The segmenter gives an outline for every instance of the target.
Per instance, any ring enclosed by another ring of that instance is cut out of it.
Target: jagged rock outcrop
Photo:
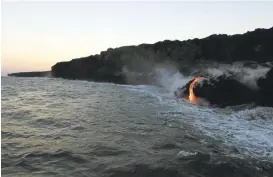
[[[234,35],[230,36],[226,35],[212,35],[203,39],[197,39],[182,41],[171,41],[167,40],[153,44],[142,44],[138,46],[130,46],[122,47],[101,52],[100,55],[96,55],[72,60],[68,62],[61,62],[54,65],[51,70],[54,77],[59,77],[69,79],[80,79],[91,80],[101,82],[111,82],[123,84],[135,84],[133,83],[146,84],[149,80],[150,74],[154,67],[158,63],[163,63],[167,61],[174,63],[181,72],[190,72],[191,68],[205,61],[213,61],[226,63],[230,63],[236,61],[254,61],[259,63],[273,61],[273,28],[268,29],[260,29],[240,35]]]
[[[268,106],[273,107],[273,68],[271,68],[266,75],[260,78],[257,82],[258,88],[252,88],[245,84],[239,81],[236,77],[236,75],[228,75],[224,74],[216,77],[211,77],[201,78],[194,84],[193,91],[194,95],[199,99],[203,99],[207,101],[212,105],[220,107],[232,106],[236,105],[253,103],[257,105],[264,106]],[[189,81],[186,85],[182,87],[177,89],[174,94],[177,97],[189,99],[190,86],[192,82],[193,84],[194,79]]]

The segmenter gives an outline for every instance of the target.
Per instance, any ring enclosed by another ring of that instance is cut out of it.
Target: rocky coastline
[[[219,34],[215,34],[202,39],[194,39],[182,41],[177,40],[173,41],[166,40],[152,44],[143,44],[136,46],[126,46],[113,49],[111,48],[101,52],[100,54],[74,59],[64,62],[59,62],[51,67],[51,71],[43,72],[35,72],[15,73],[9,74],[9,76],[24,77],[44,77],[49,75],[52,77],[68,79],[86,80],[98,82],[107,82],[119,84],[154,84],[154,71],[159,67],[174,66],[178,71],[184,75],[191,75],[199,68],[200,70],[212,63],[232,64],[236,62],[244,62],[245,66],[250,67],[254,67],[264,65],[269,67],[269,71],[263,76],[256,80],[258,89],[254,90],[245,86],[237,80],[234,74],[225,74],[216,77],[208,75],[204,82],[195,85],[194,90],[197,97],[201,97],[209,100],[209,102],[222,107],[253,102],[259,105],[268,106],[273,106],[273,74],[273,70],[272,66],[273,60],[273,27],[268,29],[258,29],[241,34],[231,35]],[[176,96],[183,97],[188,94],[191,81],[187,85],[182,85],[175,93]],[[235,93],[229,96],[229,92]],[[200,75],[197,71],[196,77]]]

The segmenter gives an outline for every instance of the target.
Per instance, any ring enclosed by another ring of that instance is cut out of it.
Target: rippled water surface
[[[2,106],[1,110],[2,120],[2,176],[9,176],[226,176],[273,176],[273,118],[273,108],[255,108],[248,105],[223,109],[200,107],[182,100],[176,100],[167,89],[153,86],[125,86],[103,83],[98,83],[47,78],[18,78],[2,77]]]

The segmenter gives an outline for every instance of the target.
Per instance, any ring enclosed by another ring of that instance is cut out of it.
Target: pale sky
[[[60,61],[65,61],[98,53],[109,48],[113,48],[126,45],[137,45],[143,43],[153,43],[167,39],[172,40],[184,40],[194,38],[202,38],[215,33],[235,34],[253,30],[256,28],[269,28],[273,26],[273,2],[42,2],[2,2],[2,49],[1,74],[3,75],[10,72],[50,70],[51,66]]]

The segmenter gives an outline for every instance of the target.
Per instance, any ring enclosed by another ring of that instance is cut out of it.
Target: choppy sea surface
[[[2,77],[1,86],[1,132],[2,140],[1,163],[3,176],[108,176],[114,177],[137,176],[154,176],[217,177],[221,176],[232,177],[244,177],[273,176],[273,108],[257,107],[249,105],[244,105],[222,109],[216,108],[202,107],[174,97],[172,92],[163,87],[137,85],[139,86],[128,86],[105,83],[98,83],[83,81],[48,78],[24,78]]]

